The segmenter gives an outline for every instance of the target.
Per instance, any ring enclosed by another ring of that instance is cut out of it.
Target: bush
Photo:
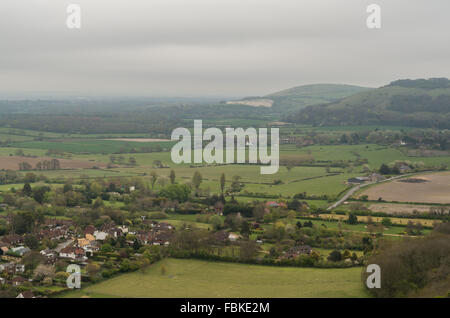
[[[438,229],[428,236],[422,239],[413,239],[400,241],[391,245],[383,247],[376,255],[372,255],[368,260],[368,264],[378,264],[381,269],[381,284],[382,288],[375,288],[368,291],[377,297],[431,297],[446,296],[448,292],[450,284],[449,274],[450,268],[450,223],[442,224]],[[369,274],[363,273],[362,278],[364,284]]]
[[[162,212],[152,212],[150,213],[149,213],[148,217],[152,219],[164,219],[168,218],[168,215],[166,213]]]

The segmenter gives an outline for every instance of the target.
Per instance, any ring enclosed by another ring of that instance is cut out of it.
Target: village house
[[[109,235],[110,235],[115,238],[116,238],[123,235],[123,233],[121,229],[114,227],[116,228],[112,228],[107,231]]]
[[[90,234],[86,234],[85,237],[86,238],[81,238],[77,239],[77,246],[81,248],[87,253],[90,255],[93,255],[93,252],[99,250],[99,247],[94,236]]]
[[[136,237],[141,244],[143,244],[147,245],[148,244],[152,244],[152,243],[154,239],[154,233],[150,232],[143,232],[136,234]]]
[[[166,246],[170,244],[170,242],[171,234],[167,232],[160,232],[162,233],[157,233],[154,239],[153,244],[154,245],[164,245]]]
[[[56,263],[58,254],[56,253],[58,252],[49,249],[45,249],[40,251],[40,254],[44,256],[46,259],[45,263],[48,265],[52,265]]]
[[[85,247],[89,246],[91,242],[92,241],[90,241],[85,238],[81,238],[77,239],[77,246],[82,248]]]
[[[45,238],[48,239],[53,240],[57,240],[64,239],[69,236],[68,235],[68,228],[62,227],[57,228],[45,229],[44,229],[39,232],[38,237],[41,240]]]
[[[10,246],[15,246],[23,243],[24,242],[24,238],[21,236],[16,234],[13,234],[4,236],[0,239],[0,241],[3,243]]]
[[[23,264],[10,263],[6,263],[4,264],[0,264],[0,273],[3,272],[5,272],[9,274],[20,274],[25,272],[25,265]]]
[[[66,258],[78,261],[83,261],[87,260],[87,257],[85,256],[85,252],[82,248],[73,246],[69,246],[64,248],[59,252],[59,257],[62,258]]]
[[[239,235],[232,233],[230,233],[228,237],[228,240],[232,242],[238,241],[237,240],[241,237]]]
[[[103,231],[100,231],[96,230],[93,235],[94,235],[95,239],[101,241],[103,241],[107,239],[108,235],[108,233]]]
[[[86,234],[85,237],[86,239],[92,243],[92,242],[96,240],[94,236],[91,234]]]
[[[124,234],[130,233],[129,232],[129,231],[128,227],[123,226],[119,226],[118,229]]]
[[[85,252],[86,257],[88,257],[93,256],[94,252],[96,252],[100,250],[100,243],[96,241],[93,241],[90,245],[83,247],[83,249]]]

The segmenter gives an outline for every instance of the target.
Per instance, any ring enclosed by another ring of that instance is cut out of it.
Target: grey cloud
[[[399,78],[411,77],[450,76],[450,44],[446,38],[450,25],[450,3],[446,0],[423,1],[419,0],[345,0],[141,0],[74,0],[70,1],[30,0],[2,0],[0,7],[0,93],[30,91],[72,91],[103,95],[112,94],[135,95],[260,95],[292,86],[318,82],[345,83],[378,86]],[[82,30],[68,30],[65,26],[66,6],[72,2],[80,4],[82,9]],[[366,6],[374,2],[380,4],[382,9],[382,30],[368,30],[365,26]]]

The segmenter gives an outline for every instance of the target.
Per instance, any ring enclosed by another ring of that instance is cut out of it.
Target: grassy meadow
[[[291,298],[302,297],[368,297],[360,281],[361,268],[357,267],[345,269],[326,269],[279,267],[213,262],[194,260],[167,259],[153,265],[144,272],[138,272],[123,274],[77,291],[65,293],[63,297],[104,297],[174,297],[178,298],[223,297],[227,298],[248,297],[263,297],[274,298],[287,297]],[[166,268],[166,274],[162,273],[161,266]]]

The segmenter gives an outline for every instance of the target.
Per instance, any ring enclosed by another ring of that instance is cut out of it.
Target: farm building
[[[367,182],[365,181],[369,181],[369,178],[367,177],[352,177],[354,178],[349,178],[347,181],[347,183],[352,184],[361,184]]]

